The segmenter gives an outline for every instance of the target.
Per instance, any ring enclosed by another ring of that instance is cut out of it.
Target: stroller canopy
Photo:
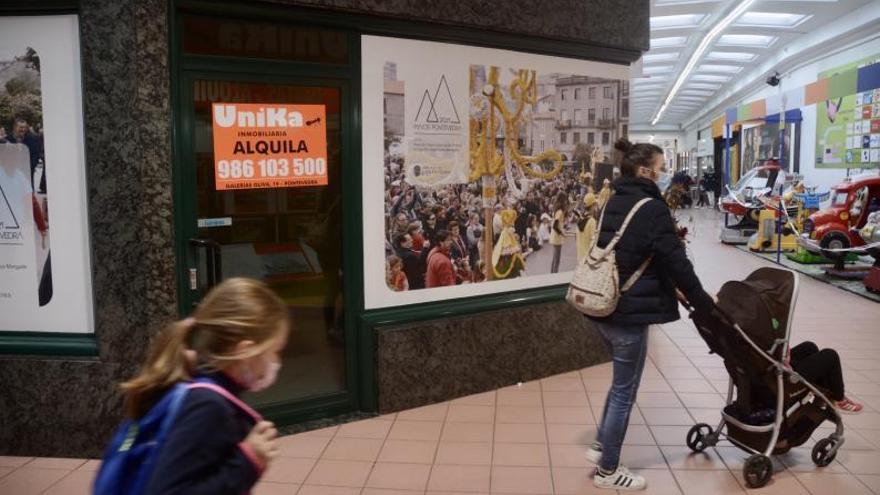
[[[740,325],[743,330],[758,346],[769,352],[776,340],[788,338],[792,308],[797,296],[797,277],[792,271],[768,267],[756,270],[743,281],[731,281],[724,284],[718,295],[718,306],[731,318]],[[784,347],[777,349],[774,358],[779,358]]]

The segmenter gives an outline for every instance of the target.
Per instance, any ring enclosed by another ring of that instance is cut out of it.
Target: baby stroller
[[[722,419],[716,429],[705,423],[694,425],[687,434],[686,443],[693,452],[700,452],[725,438],[751,455],[744,464],[743,473],[747,485],[752,488],[764,487],[774,474],[770,455],[783,453],[806,442],[821,423],[828,419],[836,425],[836,431],[815,443],[811,456],[814,463],[821,468],[832,462],[843,442],[843,421],[824,391],[809,383],[784,363],[790,347],[790,327],[798,291],[798,280],[795,272],[773,268],[760,268],[742,281],[731,281],[724,284],[718,295],[718,309],[710,314],[691,312],[691,317],[710,350],[722,357],[730,378],[727,403],[721,413]]]

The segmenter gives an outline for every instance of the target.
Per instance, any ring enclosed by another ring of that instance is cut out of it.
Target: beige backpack
[[[565,299],[583,314],[594,317],[607,317],[615,311],[621,294],[629,289],[641,276],[651,261],[652,255],[633,273],[623,286],[619,288],[619,277],[614,248],[623,235],[636,212],[645,204],[649,202],[651,198],[643,198],[631,209],[620,228],[605,248],[599,248],[597,244],[605,212],[604,207],[595,234],[586,256],[576,269]]]

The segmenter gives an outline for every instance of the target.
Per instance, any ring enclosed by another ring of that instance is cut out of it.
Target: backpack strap
[[[603,257],[612,251],[627,229],[630,222],[640,208],[652,200],[652,198],[648,197],[637,202],[624,219],[624,221],[612,239],[603,250]],[[599,229],[601,233],[601,223]],[[603,217],[604,215],[604,208],[603,210]]]
[[[199,388],[212,390],[223,397],[253,418],[256,423],[263,419],[261,415],[247,404],[222,387],[214,383],[203,381],[198,381],[187,385],[187,389],[194,389]]]

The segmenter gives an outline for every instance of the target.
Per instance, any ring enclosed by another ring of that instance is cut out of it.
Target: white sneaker
[[[587,461],[594,465],[598,465],[601,459],[602,451],[597,444],[590,444],[585,453],[585,457]]]
[[[594,487],[605,489],[614,489],[624,491],[631,491],[644,490],[647,485],[646,480],[641,476],[630,472],[626,467],[619,465],[615,472],[605,475],[598,468],[593,478]]]

